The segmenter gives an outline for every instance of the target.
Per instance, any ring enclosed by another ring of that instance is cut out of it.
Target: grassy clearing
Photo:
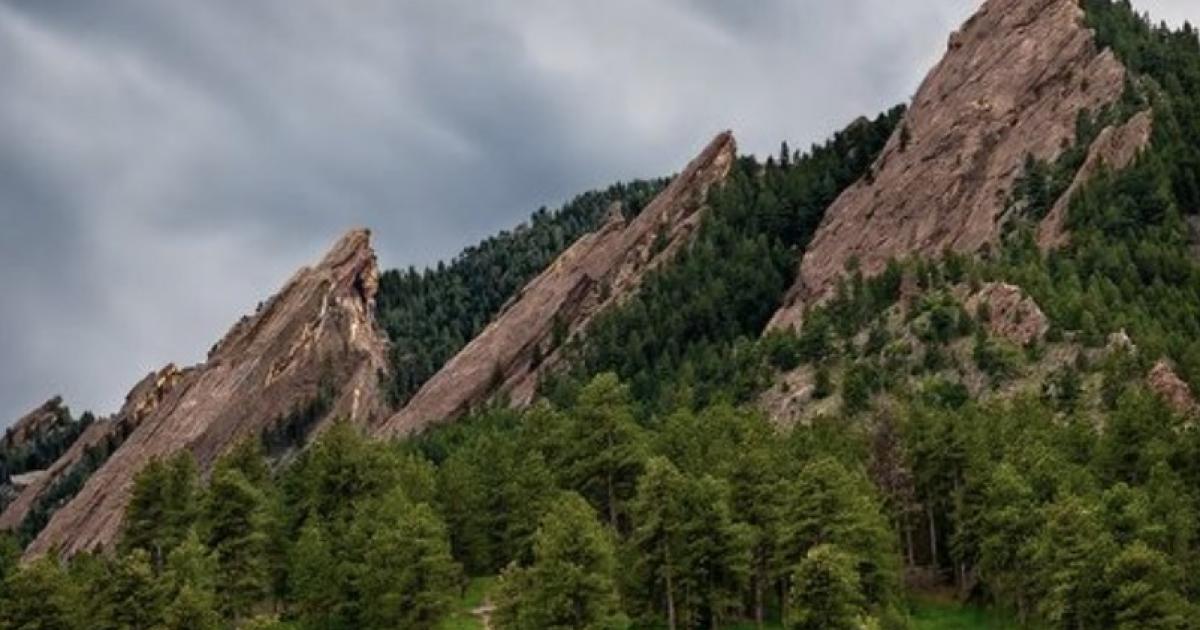
[[[935,594],[914,596],[910,602],[912,630],[1018,630],[1020,626],[1004,614],[958,603],[951,598]],[[438,625],[437,630],[484,630],[483,623],[471,612],[483,604],[496,581],[496,577],[472,578],[464,595],[455,603],[452,613]],[[725,630],[757,630],[756,624],[752,620],[727,626]],[[782,626],[777,623],[767,622],[763,630],[782,630]]]
[[[912,617],[912,627],[916,630],[1015,630],[1019,628],[1016,622],[1002,614],[938,598],[915,598],[911,603]]]
[[[483,630],[484,626],[472,611],[483,604],[484,600],[496,581],[496,577],[472,578],[464,595],[455,603],[452,613],[443,620],[438,626],[438,630]]]

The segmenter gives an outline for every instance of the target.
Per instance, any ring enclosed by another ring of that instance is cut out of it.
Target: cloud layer
[[[783,139],[798,147],[821,139],[850,120],[905,100],[944,48],[947,35],[975,8],[976,0],[842,0],[768,0],[752,3],[699,0],[576,2],[521,0],[500,3],[460,0],[331,2],[326,0],[212,0],[208,2],[0,0],[0,323],[0,427],[56,392],[75,408],[111,412],[137,378],[169,361],[194,363],[237,317],[279,287],[295,268],[315,259],[346,227],[371,226],[385,266],[425,265],[579,192],[621,179],[662,175],[676,170],[717,130],[733,128],[745,152],[772,153]],[[1193,0],[1155,0],[1139,4],[1171,21],[1200,17]]]

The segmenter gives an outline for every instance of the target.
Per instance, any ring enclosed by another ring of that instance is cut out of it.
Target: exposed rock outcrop
[[[193,453],[202,471],[208,471],[215,459],[242,439],[256,438],[285,421],[305,421],[290,434],[310,435],[336,416],[367,425],[387,416],[377,378],[387,370],[385,337],[374,322],[373,305],[377,284],[376,260],[365,229],[347,233],[317,266],[302,269],[254,315],[244,318],[214,347],[205,363],[179,372],[173,385],[162,390],[161,400],[134,395],[131,402],[146,414],[121,447],[92,475],[77,496],[59,510],[27,550],[27,558],[56,548],[65,555],[110,546],[119,534],[134,477],[149,461],[186,450]],[[318,407],[313,406],[324,390],[337,393]]]
[[[1153,129],[1153,118],[1150,111],[1146,110],[1136,115],[1119,127],[1108,127],[1101,131],[1091,146],[1085,162],[1067,190],[1057,201],[1038,227],[1037,242],[1042,249],[1052,249],[1066,244],[1067,236],[1065,225],[1071,201],[1077,191],[1101,169],[1120,170],[1130,165],[1150,142]]]
[[[583,332],[596,314],[633,293],[646,273],[672,258],[698,228],[709,188],[725,179],[736,157],[736,144],[729,132],[718,135],[636,218],[626,223],[619,212],[613,212],[603,226],[575,243],[506,305],[496,318],[473,340],[426,383],[401,411],[388,420],[381,433],[388,435],[401,435],[419,431],[432,424],[449,420],[502,392],[517,406],[530,402],[542,374],[559,362],[562,343]]]
[[[97,421],[87,428],[65,453],[48,468],[35,477],[29,477],[16,498],[0,515],[0,529],[17,529],[39,502],[51,500],[48,496],[57,484],[75,471],[89,453],[94,457],[106,457],[122,444],[126,438],[146,417],[152,413],[179,380],[182,374],[172,363],[157,372],[149,374],[130,391],[120,411],[112,417]]]
[[[1197,402],[1190,387],[1175,371],[1171,364],[1165,360],[1159,360],[1153,367],[1147,377],[1147,384],[1152,391],[1159,395],[1168,406],[1178,413],[1187,414],[1197,411],[1198,407]]]
[[[987,314],[986,326],[991,335],[1003,338],[1015,344],[1022,346],[1043,338],[1049,329],[1050,325],[1049,321],[1036,302],[1017,286],[1005,283],[987,283],[976,292],[968,297],[965,303],[965,307],[968,313],[973,316],[983,308]]]
[[[903,121],[872,168],[873,173],[844,192],[830,207],[802,261],[798,281],[772,322],[772,327],[797,326],[806,305],[824,299],[850,260],[857,258],[865,276],[879,273],[890,259],[919,255],[936,256],[947,250],[972,253],[997,240],[1006,201],[1029,156],[1050,162],[1075,141],[1075,127],[1079,111],[1098,109],[1117,100],[1124,87],[1126,71],[1110,51],[1099,51],[1077,0],[990,0],[951,38],[949,52],[925,79]]]
[[[8,429],[0,441],[0,449],[20,449],[29,446],[38,436],[46,433],[58,426],[70,421],[70,416],[63,404],[62,397],[55,396],[21,418]]]

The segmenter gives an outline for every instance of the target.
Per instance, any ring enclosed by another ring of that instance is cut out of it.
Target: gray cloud
[[[170,361],[194,363],[240,314],[277,289],[297,266],[314,260],[345,227],[371,225],[385,266],[424,265],[522,219],[540,205],[555,206],[575,193],[617,180],[671,173],[719,129],[734,128],[745,152],[772,153],[782,139],[800,146],[823,138],[859,114],[870,114],[906,99],[945,46],[946,36],[975,8],[976,0],[842,0],[768,0],[752,3],[699,0],[564,2],[558,0],[468,1],[213,0],[208,2],[0,0],[0,289],[0,426],[55,392],[75,407],[110,412],[137,377]],[[1191,0],[1155,0],[1139,4],[1171,21],[1200,17]]]

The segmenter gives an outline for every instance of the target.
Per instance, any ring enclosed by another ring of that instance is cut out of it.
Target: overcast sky
[[[854,119],[906,100],[978,0],[697,0],[515,1],[441,0],[212,0],[181,2],[154,0],[0,0],[0,426],[59,392],[75,410],[113,411],[136,379],[168,362],[195,363],[228,327],[351,226],[371,226],[383,266],[425,265],[524,219],[540,205],[555,207],[575,193],[624,179],[676,172],[716,131],[733,128],[744,152],[773,153],[782,139],[804,147]],[[1200,18],[1196,0],[1142,0],[1138,5],[1172,21]]]

